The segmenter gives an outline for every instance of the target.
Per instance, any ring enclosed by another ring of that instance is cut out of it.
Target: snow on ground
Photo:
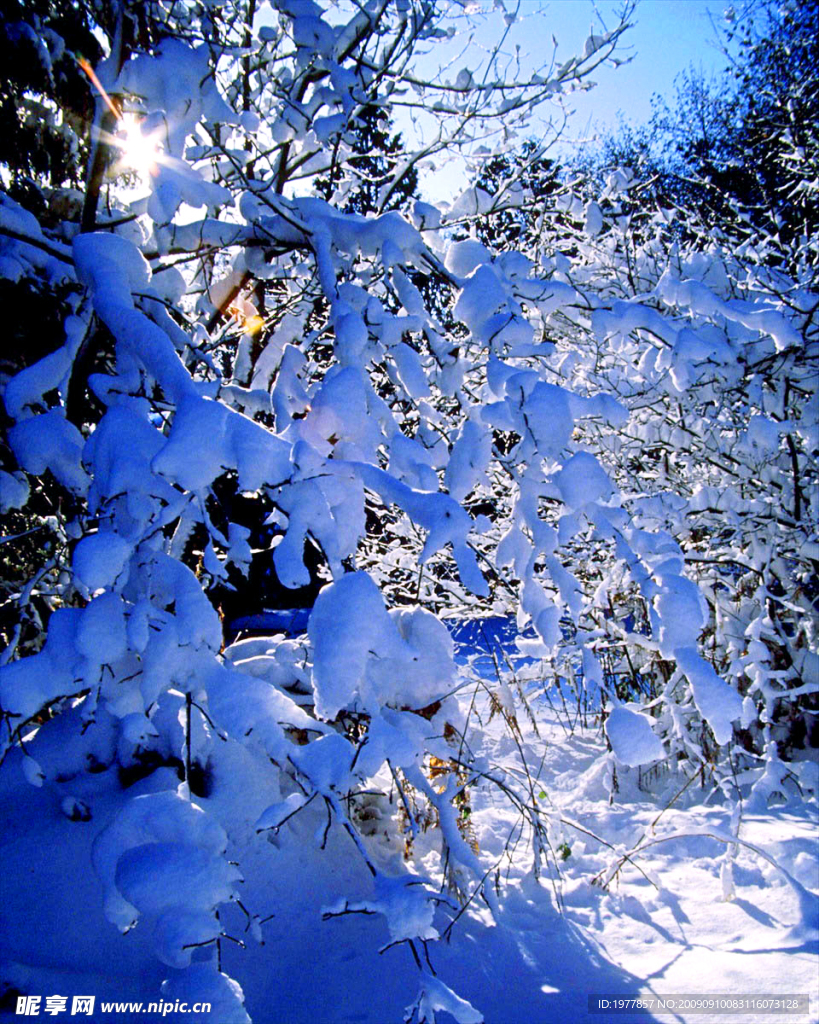
[[[430,944],[433,965],[443,981],[482,1011],[488,1024],[559,1024],[580,1021],[816,1021],[819,1002],[817,929],[795,928],[800,920],[799,896],[782,871],[744,845],[734,853],[732,894],[725,844],[702,833],[730,833],[732,809],[697,779],[661,814],[685,781],[684,775],[619,765],[616,800],[609,802],[613,764],[598,726],[568,730],[563,713],[539,704],[537,736],[520,706],[517,711],[526,761],[537,778],[532,791],[550,819],[549,838],[558,866],[533,879],[527,835],[500,789],[487,783],[469,789],[472,834],[501,896],[496,921],[479,897],[456,919],[447,941]],[[418,971],[406,945],[393,946],[383,917],[354,914],[322,920],[322,911],[340,899],[371,896],[371,878],[346,832],[333,826],[321,850],[326,814],[317,805],[304,808],[275,834],[254,832],[261,812],[286,795],[244,747],[228,741],[212,766],[210,795],[200,800],[230,835],[229,858],[240,862],[242,905],[262,921],[260,946],[241,908],[231,905],[222,914],[224,929],[247,945],[222,941],[222,969],[243,986],[246,1009],[256,1024],[386,1024],[399,1021],[417,993]],[[102,886],[91,868],[91,844],[130,796],[178,786],[176,772],[163,767],[123,792],[114,768],[35,788],[26,781],[17,749],[0,769],[0,978],[6,990],[0,1020],[15,1020],[16,993],[47,995],[96,994],[98,1010],[92,1020],[151,1020],[150,1015],[99,1014],[101,1000],[157,1000],[162,981],[176,973],[156,960],[144,921],[123,937],[104,919]],[[758,847],[803,886],[819,894],[816,802],[798,798],[741,819],[740,838]],[[588,1014],[588,995],[644,996],[699,993],[766,994],[810,993],[811,1013],[794,1016],[678,1014]],[[387,780],[360,816],[372,856],[398,874],[403,870],[403,842],[397,827],[398,802]],[[472,714],[485,725],[481,764],[489,775],[520,765],[518,743],[498,715],[476,705]],[[431,828],[414,844],[415,872],[436,874],[438,833]],[[681,837],[649,847],[613,875],[615,859],[653,831],[655,838],[679,832]],[[67,796],[88,805],[91,820],[69,820]],[[434,924],[442,933],[456,911],[441,909]],[[476,883],[460,879],[467,895]]]

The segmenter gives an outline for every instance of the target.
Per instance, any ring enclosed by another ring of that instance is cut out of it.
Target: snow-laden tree
[[[814,629],[816,590],[816,302],[812,290],[812,249],[807,238],[801,256],[802,273],[794,280],[776,268],[778,244],[759,233],[744,247],[700,221],[696,210],[663,207],[650,195],[651,183],[618,168],[596,196],[582,180],[567,184],[550,212],[521,210],[533,257],[555,268],[588,308],[587,317],[557,315],[546,328],[558,354],[546,379],[592,398],[606,392],[619,403],[618,417],[588,421],[579,440],[596,455],[618,486],[638,544],[661,545],[654,556],[665,569],[646,574],[648,552],[626,547],[615,531],[615,551],[604,549],[590,561],[590,534],[568,550],[589,598],[588,621],[601,633],[594,643],[623,693],[640,694],[684,752],[709,766],[720,758],[713,742],[729,743],[731,716],[720,726],[706,708],[719,691],[717,675],[735,684],[737,692],[726,699],[736,712],[744,698],[739,739],[752,757],[774,738],[789,752],[815,730],[816,673]],[[700,663],[689,674],[673,650],[687,630],[686,615],[707,648],[712,688],[695,682]],[[676,580],[669,571],[676,558],[686,567]],[[684,597],[698,583],[697,606]],[[679,625],[663,625],[664,612]],[[694,690],[679,686],[688,677]],[[684,699],[675,711],[675,692]]]
[[[98,105],[84,189],[77,198],[40,179],[43,201],[70,214],[49,219],[0,194],[2,275],[61,304],[62,338],[4,384],[10,460],[1,477],[4,510],[36,505],[28,529],[49,529],[41,563],[11,597],[19,613],[0,670],[3,741],[36,786],[52,778],[36,751],[54,728],[75,739],[76,770],[117,765],[125,778],[158,763],[178,765],[182,785],[134,798],[97,838],[93,856],[113,925],[151,927],[158,958],[175,969],[173,992],[213,1000],[217,1020],[247,1020],[238,985],[220,973],[221,906],[238,898],[237,837],[226,833],[206,798],[220,764],[256,764],[271,798],[254,831],[273,835],[295,816],[322,813],[317,842],[339,829],[372,875],[372,887],[327,907],[326,916],[360,912],[385,916],[393,944],[407,944],[419,967],[419,990],[407,1017],[430,1022],[441,1009],[463,1022],[482,1018],[434,973],[437,908],[469,894],[497,906],[490,870],[469,842],[467,791],[482,778],[519,809],[537,874],[550,854],[547,821],[527,763],[499,773],[475,756],[472,709],[457,701],[465,681],[441,615],[514,614],[530,677],[562,676],[608,696],[611,769],[677,758],[727,776],[736,727],[761,723],[767,748],[756,798],[780,783],[773,721],[782,690],[808,692],[816,644],[794,580],[817,554],[810,410],[814,298],[747,251],[740,262],[719,243],[681,248],[658,210],[631,217],[617,206],[631,185],[621,172],[597,203],[568,193],[556,227],[546,205],[522,235],[527,251],[498,250],[472,227],[525,214],[533,199],[526,175],[542,153],[500,166],[444,209],[419,201],[404,216],[390,205],[417,165],[455,146],[471,160],[492,157],[527,114],[608,59],[627,20],[587,41],[582,56],[516,81],[501,73],[502,39],[484,66],[422,76],[420,56],[457,31],[444,6],[422,0],[324,6],[304,0],[278,0],[273,6],[158,3],[93,7],[107,56],[91,68]],[[242,640],[227,647],[210,591],[239,584],[255,555],[237,509],[252,502],[276,529],[272,559],[279,582],[292,591],[311,583],[304,547],[318,551],[322,588],[303,639]],[[423,112],[425,142],[389,164],[371,215],[343,212],[368,170],[354,146],[373,110]],[[438,883],[386,859],[367,835],[368,809],[378,788],[396,792],[409,850],[424,821],[441,836]],[[60,33],[24,4],[19,35],[37,35],[45,71],[62,55]],[[502,668],[489,699],[517,742],[516,712],[526,694]],[[633,690],[611,685],[613,657],[628,661]],[[714,517],[759,524],[736,541]],[[314,178],[333,183],[331,201],[310,194]],[[773,393],[766,376],[787,381],[787,394]],[[739,571],[703,573],[712,560]],[[516,15],[495,5],[508,30]]]

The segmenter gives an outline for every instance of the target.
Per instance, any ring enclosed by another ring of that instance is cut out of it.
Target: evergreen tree
[[[338,193],[337,207],[347,213],[364,214],[406,209],[410,199],[417,198],[418,182],[417,166],[409,162],[405,169],[401,166],[407,157],[401,133],[391,133],[391,120],[386,112],[373,103],[360,108],[343,136],[343,142],[353,152],[344,162],[337,159],[342,138],[338,139],[333,156],[333,162],[328,176],[317,179],[315,186],[318,193],[329,202]]]

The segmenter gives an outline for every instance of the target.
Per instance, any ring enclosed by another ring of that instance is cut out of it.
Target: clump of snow
[[[556,475],[554,479],[563,500],[570,509],[578,509],[590,503],[608,499],[614,490],[607,474],[595,457],[588,452],[578,452],[570,458]]]
[[[190,966],[193,946],[214,940],[221,931],[215,911],[218,905],[236,897],[235,884],[243,876],[223,855],[228,840],[224,832],[201,808],[187,800],[180,792],[164,791],[134,799],[96,839],[93,854],[95,867],[106,888],[106,914],[111,922],[126,930],[133,926],[139,915],[153,921],[153,942],[156,955],[169,966],[182,968]]]
[[[42,708],[54,700],[77,692],[77,681],[82,680],[84,673],[84,660],[76,650],[75,639],[82,613],[80,609],[64,609],[54,611],[49,621],[48,633],[43,648],[35,655],[0,666],[0,703],[6,713],[23,721],[30,719]]]
[[[75,549],[73,562],[75,572],[82,583],[92,591],[116,585],[124,571],[133,552],[132,545],[120,536],[110,531],[100,532],[83,537]]]
[[[89,479],[81,464],[83,441],[80,431],[55,408],[45,413],[22,420],[11,427],[8,434],[9,444],[21,467],[31,474],[40,475],[49,469],[61,484],[78,495],[84,495],[88,492]]]
[[[459,277],[467,277],[482,265],[491,263],[491,255],[484,245],[472,238],[450,244],[445,259],[445,267],[451,273]]]
[[[413,1012],[417,1013],[419,1021],[435,1021],[437,1011],[444,1011],[452,1015],[459,1024],[482,1024],[484,1016],[468,1002],[460,997],[439,978],[423,971],[420,992],[416,1003],[407,1007],[408,1018]]]
[[[278,830],[285,820],[291,817],[307,803],[308,799],[304,794],[296,792],[290,795],[286,799],[271,806],[259,817],[255,824],[256,831],[264,831],[269,829]]]
[[[693,648],[701,632],[708,620],[705,600],[694,582],[682,576],[676,575],[667,575],[662,577],[662,586],[653,603],[659,618],[660,627],[659,640],[664,657],[674,657],[679,648]]]
[[[435,909],[434,898],[427,888],[428,880],[416,877],[379,875],[375,883],[375,892],[372,897],[356,901],[344,900],[323,909],[324,916],[333,916],[345,912],[368,912],[381,914],[386,918],[392,941],[399,942],[412,939],[433,940],[438,939],[438,933],[432,924]]]
[[[290,446],[250,419],[219,403],[197,396],[183,400],[179,405],[167,443],[152,461],[154,471],[192,491],[202,491],[227,469],[236,468],[241,490],[256,491],[265,484],[276,484],[290,476]]]
[[[0,470],[0,514],[5,514],[14,508],[22,508],[28,500],[30,491],[28,482],[23,473],[9,473],[4,470]]]
[[[213,963],[193,963],[184,970],[175,973],[161,984],[161,993],[167,1004],[186,1003],[191,1006],[195,1003],[209,1003],[211,1007],[210,1016],[213,1021],[222,1024],[251,1024],[251,1019],[244,1008],[244,994],[240,985],[234,980],[218,970]]]
[[[700,712],[711,727],[719,744],[726,744],[731,741],[733,730],[732,723],[741,718],[743,710],[743,700],[739,693],[717,675],[712,666],[699,655],[695,647],[675,648],[674,655],[678,666],[687,676],[691,684],[695,703]]]
[[[233,883],[240,877],[239,873],[219,855],[191,843],[175,842],[150,842],[129,848],[122,853],[117,862],[115,877],[116,888],[140,914],[150,916],[164,915],[166,910],[206,910],[231,898],[234,891]]]
[[[453,644],[448,631],[433,615],[422,609],[401,609],[388,614],[379,590],[367,573],[349,573],[319,593],[309,621],[309,632],[313,647],[313,680],[317,712],[326,719],[333,719],[341,708],[358,706],[373,713],[385,705],[423,708],[447,691],[454,673]]]
[[[33,756],[26,756],[22,762],[23,772],[27,782],[38,788],[42,786],[46,777],[40,765]]]
[[[116,756],[118,719],[102,708],[95,708],[92,715],[86,705],[87,701],[81,701],[41,725],[34,736],[26,744],[28,750],[41,766],[46,777],[50,780],[60,782],[68,781],[87,772],[98,772],[112,764]]]
[[[351,786],[350,770],[355,752],[353,745],[344,737],[334,733],[330,733],[303,747],[298,748],[289,756],[300,772],[306,777],[315,790],[328,797],[332,791],[342,793]]]
[[[605,731],[617,759],[628,766],[635,767],[664,759],[666,754],[662,743],[652,728],[650,719],[645,715],[621,706],[612,709],[606,720]]]
[[[583,228],[584,232],[591,237],[596,237],[602,231],[604,224],[603,215],[599,205],[594,202],[589,202],[585,208],[585,216]]]

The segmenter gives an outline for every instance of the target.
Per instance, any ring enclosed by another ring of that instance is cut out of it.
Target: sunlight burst
[[[140,175],[156,175],[157,164],[161,161],[161,145],[159,137],[160,133],[156,130],[147,133],[143,132],[141,122],[135,114],[125,114],[120,121],[120,130],[117,136],[117,144],[121,151],[123,164]]]

